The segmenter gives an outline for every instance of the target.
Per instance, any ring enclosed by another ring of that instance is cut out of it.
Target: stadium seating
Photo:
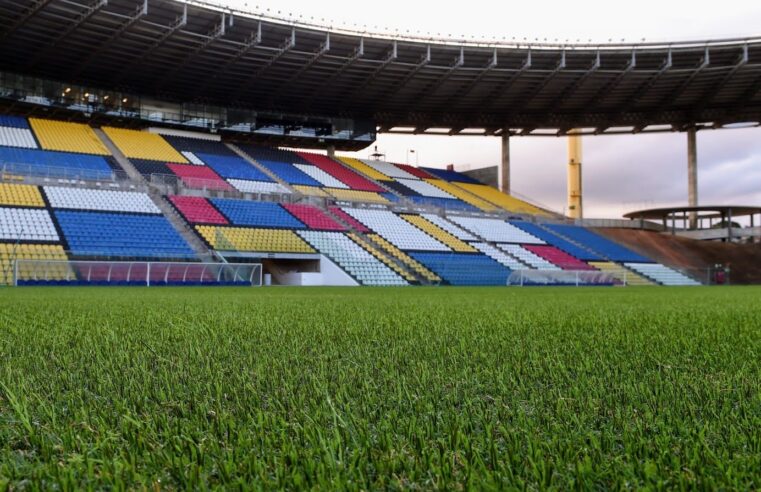
[[[405,280],[344,234],[336,232],[306,231],[300,231],[299,234],[315,248],[330,258],[360,283],[364,285],[408,285]]]
[[[512,270],[518,270],[527,269],[528,267],[506,252],[488,244],[483,242],[471,243],[479,251]]]
[[[456,252],[476,252],[475,248],[468,244],[419,215],[401,214],[402,218],[430,235]]]
[[[292,192],[278,183],[235,179],[228,179],[229,183],[234,186],[234,188],[241,192],[256,194],[289,194]]]
[[[507,211],[519,214],[546,216],[552,215],[546,211],[524,201],[503,193],[496,189],[486,185],[470,183],[457,183],[458,186],[473,194],[497,205]]]
[[[183,164],[167,163],[166,166],[171,173],[179,177],[188,188],[215,190],[232,190],[233,186],[224,180],[211,168],[206,166]]]
[[[550,245],[524,245],[525,249],[541,257],[564,270],[596,270],[596,268]]]
[[[264,160],[257,160],[258,163],[280,179],[290,185],[298,185],[318,188],[323,185],[321,182],[313,178],[307,173],[304,172],[294,165],[290,163]]]
[[[344,208],[343,210],[402,250],[425,251],[450,251],[448,247],[433,238],[396,215],[392,212],[383,210]]]
[[[386,191],[373,182],[361,176],[352,170],[324,155],[305,153],[298,153],[298,155],[311,164],[332,176],[347,186],[348,188],[360,191],[366,191],[380,193]]]
[[[416,179],[406,179],[400,178],[396,180],[398,182],[422,196],[429,197],[449,199],[455,200],[456,197],[429,183],[428,182]]]
[[[461,240],[468,241],[474,241],[479,239],[476,236],[446,219],[433,214],[421,214],[422,217]]]
[[[42,148],[48,150],[99,155],[110,155],[110,153],[91,127],[85,124],[66,122],[46,119],[30,118],[29,122]]]
[[[544,241],[504,221],[499,219],[473,217],[457,216],[448,216],[449,220],[485,239],[491,242],[527,244],[544,244]]]
[[[510,221],[511,224],[531,234],[536,237],[578,259],[586,261],[603,261],[604,259],[599,255],[589,250],[560,237],[546,229],[538,225],[522,221]]]
[[[59,261],[68,259],[66,253],[61,245],[50,244],[0,243],[0,286],[5,285],[10,285],[14,278],[14,264],[16,260],[42,260]],[[45,269],[49,280],[58,280],[66,278],[71,273],[65,263]],[[19,279],[27,279],[31,277],[34,270],[22,262],[19,263],[18,272]]]
[[[610,274],[622,284],[639,286],[646,285],[654,285],[654,282],[633,271],[613,262],[590,262],[590,264],[599,270]]]
[[[138,159],[177,163],[188,163],[187,159],[170,145],[162,136],[157,134],[141,131],[109,127],[103,127],[103,131],[122,153],[129,159]]]
[[[388,179],[406,178],[409,179],[419,179],[417,176],[391,163],[373,160],[361,160],[361,162],[375,170],[377,172],[383,175]]]
[[[366,251],[373,255],[375,258],[383,263],[408,283],[415,283],[418,281],[412,273],[401,266],[390,257],[384,254],[375,246],[355,233],[349,233],[346,235]]]
[[[188,223],[195,224],[207,224],[224,225],[228,224],[228,220],[204,198],[200,197],[184,196],[168,196],[169,200],[185,219]]]
[[[204,240],[213,248],[219,251],[259,252],[268,253],[315,253],[314,249],[305,242],[293,230],[210,226],[200,225],[195,227]]]
[[[4,115],[0,115],[0,146],[17,147],[21,148],[36,149],[38,145],[26,119],[22,117]]]
[[[652,261],[620,245],[585,228],[573,225],[557,224],[549,224],[546,227],[556,233],[589,249],[610,260],[617,262],[626,262],[645,263]]]
[[[421,167],[420,169],[435,177],[436,177],[445,181],[452,182],[463,183],[480,184],[478,181],[464,174],[454,171],[424,167]]]
[[[321,188],[314,186],[310,186],[292,185],[292,187],[296,192],[307,196],[311,196],[325,198],[329,198],[332,196]]]
[[[449,253],[414,252],[409,255],[435,273],[450,285],[506,285],[511,271],[493,259],[481,254]]]
[[[393,164],[398,168],[420,179],[429,179],[434,178],[434,176],[426,172],[421,168],[409,165],[403,164]]]
[[[0,241],[32,241],[55,242],[59,241],[59,235],[48,210],[42,209],[18,208],[10,208],[0,207]]]
[[[371,179],[376,180],[391,180],[392,178],[380,172],[358,159],[345,157],[338,157],[339,161]]]
[[[38,175],[76,179],[96,180],[101,179],[111,179],[115,170],[109,161],[103,156],[31,149],[8,147],[0,147],[0,168],[4,168],[8,172],[16,173],[22,175]]]
[[[220,176],[226,179],[235,179],[265,182],[274,182],[269,176],[239,156],[231,156],[200,153],[196,155]]]
[[[374,192],[345,189],[326,188],[324,191],[330,196],[340,201],[352,201],[357,202],[378,203],[387,204],[391,202],[384,196]]]
[[[0,206],[36,207],[44,207],[46,206],[42,196],[37,186],[0,183]]]
[[[498,248],[508,253],[522,262],[534,269],[545,270],[560,270],[559,267],[519,245],[515,244],[497,244]]]
[[[130,161],[140,174],[146,177],[150,177],[150,175],[154,174],[171,176],[175,175],[169,167],[167,163],[157,161],[138,159],[132,158]],[[185,167],[190,167],[190,164],[186,164]]]
[[[366,233],[371,232],[370,229],[350,215],[343,211],[340,207],[333,206],[328,208],[331,214],[339,219],[344,223],[348,225],[353,229],[361,233]]]
[[[387,241],[377,234],[368,234],[368,237],[384,251],[389,255],[404,264],[409,269],[413,271],[430,283],[437,283],[441,282],[441,278],[405,253]]]
[[[44,192],[51,206],[56,209],[65,209],[88,210],[153,214],[161,214],[160,210],[146,193],[122,191],[100,190],[46,186]]]
[[[479,210],[486,212],[491,212],[498,211],[499,207],[455,185],[439,179],[428,179],[426,182],[441,189],[447,193],[457,198],[463,202],[467,203]]]
[[[311,205],[301,204],[283,204],[282,206],[289,212],[308,227],[313,230],[336,231],[345,231],[347,228],[339,223],[317,207]]]
[[[175,149],[181,153],[187,158],[189,153],[193,158],[198,159],[198,154],[210,154],[226,156],[237,156],[237,154],[220,141],[210,138],[196,138],[181,136],[162,134],[162,138]],[[199,165],[203,165],[202,161]]]
[[[700,283],[675,270],[658,263],[641,263],[625,262],[625,266],[634,271],[663,285],[672,286],[695,286],[700,285]]]
[[[294,167],[311,178],[319,183],[319,185],[326,187],[347,189],[350,187],[334,177],[321,169],[312,165],[298,164],[294,164]]]
[[[78,256],[104,256],[115,257],[150,258],[194,259],[195,255],[190,247],[173,228],[165,217],[158,215],[141,215],[118,213],[88,212],[56,210],[54,214],[72,253]]]
[[[211,203],[234,225],[241,226],[270,227],[288,229],[296,229],[307,228],[304,224],[298,220],[285,210],[280,204],[269,202],[258,202],[242,200],[220,199],[210,199]]]
[[[424,205],[437,207],[446,210],[451,210],[475,212],[479,211],[476,207],[456,199],[450,199],[435,197],[430,197],[417,195],[417,196],[414,195],[407,198],[417,205]]]

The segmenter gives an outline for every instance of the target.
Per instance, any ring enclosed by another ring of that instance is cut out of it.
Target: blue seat
[[[437,169],[433,168],[421,167],[422,170],[443,180],[448,181],[467,183],[482,184],[478,181],[464,174],[455,171],[451,171],[443,169]]]
[[[472,212],[480,212],[480,210],[473,206],[460,200],[438,197],[428,197],[419,195],[406,197],[416,204],[425,205],[429,205],[443,208],[449,210],[456,210]]]
[[[186,151],[191,152],[197,155],[198,153],[226,156],[232,156],[237,157],[237,154],[221,142],[196,138],[167,135],[161,135],[172,147],[181,152]]]
[[[287,211],[280,204],[269,202],[257,202],[241,200],[223,199],[211,199],[212,204],[218,209],[230,220],[233,225],[295,229],[306,229],[306,226]]]
[[[73,153],[10,147],[0,147],[0,164],[5,168],[7,172],[30,175],[42,175],[54,177],[65,177],[83,179],[107,179],[112,176],[114,168],[108,159],[102,156]]]
[[[432,253],[410,252],[409,255],[435,273],[450,285],[471,286],[493,286],[506,285],[511,270],[489,257],[481,254],[445,253]]]
[[[588,250],[570,242],[535,224],[523,221],[509,221],[509,223],[533,235],[538,238],[578,259],[586,261],[604,261],[603,257],[596,253]]]
[[[268,182],[274,182],[270,177],[247,161],[238,156],[229,156],[201,153],[197,153],[196,156],[214,170],[217,174],[226,179],[237,179]]]
[[[300,185],[321,187],[323,185],[290,163],[280,162],[261,159],[256,161],[287,183],[293,185]]]
[[[20,116],[8,115],[0,115],[0,126],[25,129],[30,129],[28,122],[26,118]]]

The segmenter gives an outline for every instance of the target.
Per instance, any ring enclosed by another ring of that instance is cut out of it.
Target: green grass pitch
[[[0,289],[0,490],[105,488],[128,489],[444,489],[761,489],[761,289],[753,287],[718,288],[298,288],[68,288]]]

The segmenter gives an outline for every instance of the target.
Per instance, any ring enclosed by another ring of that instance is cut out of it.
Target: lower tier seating
[[[313,230],[336,231],[345,231],[346,228],[324,212],[315,206],[303,204],[284,204],[283,207],[284,208],[308,227]]]
[[[464,286],[471,285],[506,285],[511,271],[493,259],[481,254],[444,253],[413,252],[409,255],[435,273],[450,285],[460,285]]]
[[[663,285],[674,286],[695,286],[700,285],[700,283],[675,270],[658,263],[637,263],[627,262],[624,266],[638,273]]]
[[[338,200],[343,201],[365,202],[372,203],[379,203],[386,204],[391,202],[386,197],[378,193],[365,191],[330,188],[326,188],[325,191],[331,196]]]
[[[204,226],[198,225],[196,229],[203,239],[214,249],[222,251],[289,253],[315,253],[314,249],[301,239],[294,231],[285,229],[274,229]]]
[[[475,241],[479,239],[476,236],[462,228],[456,225],[452,222],[444,218],[434,214],[421,214],[421,216],[459,239],[466,241]]]
[[[596,253],[571,242],[536,224],[522,221],[510,221],[510,223],[523,230],[578,259],[586,261],[604,261],[603,257]]]
[[[485,254],[501,264],[513,270],[520,270],[527,269],[528,267],[506,252],[486,243],[481,242],[473,243],[473,244],[479,251]]]
[[[239,191],[244,193],[261,194],[290,194],[291,192],[286,188],[278,183],[271,182],[255,181],[235,179],[228,179],[229,183],[235,187]]]
[[[427,251],[450,251],[448,247],[433,238],[404,220],[392,212],[385,210],[350,208],[343,208],[346,212],[402,250]]]
[[[239,226],[274,227],[279,228],[294,229],[307,228],[304,224],[298,220],[285,210],[280,204],[269,202],[258,202],[242,200],[220,199],[210,199],[211,203],[220,211],[221,211],[232,224]]]
[[[571,240],[615,262],[626,262],[645,263],[652,261],[632,251],[627,248],[597,234],[583,227],[573,225],[557,224],[550,224],[546,227],[554,232]]]
[[[106,157],[102,156],[19,148],[0,147],[0,169],[4,169],[8,173],[12,173],[21,175],[58,177],[62,178],[91,180],[110,179],[113,175],[114,169]]]
[[[499,219],[472,217],[450,216],[449,220],[466,229],[491,242],[526,244],[544,244],[544,241],[504,221]]]
[[[596,270],[596,268],[552,246],[546,245],[524,245],[525,249],[541,257],[564,270]]]
[[[160,210],[146,193],[125,191],[99,190],[79,188],[45,186],[44,191],[51,206],[56,209],[67,209],[90,210],[155,214],[162,214]]]
[[[13,282],[14,276],[14,264],[16,260],[67,260],[67,256],[62,246],[49,244],[0,243],[0,285],[9,285]],[[57,280],[66,278],[69,269],[62,264],[59,266],[46,267],[45,271],[51,280]],[[19,279],[29,278],[35,270],[27,264],[21,262],[18,269]]]
[[[499,211],[499,207],[455,185],[443,180],[437,179],[428,179],[427,182],[441,189],[447,193],[457,198],[463,202],[467,203],[479,210],[487,212]]]
[[[66,211],[58,210],[53,212],[73,255],[86,257],[101,256],[131,258],[153,258],[194,259],[195,255],[192,249],[163,216]]]
[[[48,210],[44,209],[12,208],[0,207],[0,241],[31,241],[54,242],[59,241],[59,235]]]
[[[534,269],[545,270],[560,270],[560,268],[541,257],[533,253],[522,246],[514,244],[498,244],[497,247],[513,256],[522,262]]]
[[[299,234],[315,248],[327,256],[359,282],[364,285],[408,285],[405,280],[344,234],[336,232],[300,231]]]
[[[401,217],[415,226],[424,231],[456,252],[463,252],[467,253],[476,252],[477,250],[468,244],[419,215],[407,214],[402,214]]]
[[[624,267],[619,264],[611,262],[590,262],[590,264],[599,270],[610,274],[622,284],[639,286],[643,285],[654,286],[654,282],[631,270]]]
[[[369,234],[368,237],[384,251],[404,264],[410,269],[431,283],[437,283],[441,282],[441,278],[405,253],[387,241],[377,234]]]
[[[166,166],[171,172],[180,178],[184,185],[190,188],[213,190],[232,190],[233,188],[230,184],[221,178],[214,170],[209,167],[190,164],[180,164],[168,163]]]
[[[394,261],[388,256],[384,254],[375,246],[355,233],[347,233],[347,236],[362,247],[366,251],[373,255],[377,259],[387,266],[406,281],[409,283],[415,283],[416,279],[414,275]]]

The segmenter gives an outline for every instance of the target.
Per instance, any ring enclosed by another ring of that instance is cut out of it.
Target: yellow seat
[[[390,203],[388,199],[377,193],[373,192],[332,188],[325,188],[325,191],[338,200],[363,202],[380,203],[386,204]]]
[[[590,261],[589,264],[594,267],[604,272],[610,273],[613,277],[622,282],[626,282],[627,285],[655,285],[653,282],[637,273],[630,270],[619,264],[611,262],[596,262]]]
[[[465,253],[477,252],[478,250],[429,221],[418,215],[414,215],[402,214],[401,217],[408,222],[424,231],[457,252],[467,252]]]
[[[475,195],[489,201],[510,212],[532,215],[550,216],[551,214],[529,203],[509,195],[505,194],[494,188],[486,185],[470,183],[456,183],[456,185]]]
[[[315,250],[293,231],[289,230],[231,227],[203,226],[196,226],[196,231],[215,249],[221,251],[269,252],[284,253],[315,253]]]
[[[426,279],[431,282],[440,282],[441,278],[418,262],[399,249],[379,235],[375,234],[369,234],[367,237],[380,246],[384,250],[399,260]]]
[[[0,243],[0,285],[9,285],[13,282],[15,260],[68,260],[67,255],[61,245]],[[36,265],[20,262],[18,268],[18,276],[20,280],[25,279],[29,280],[37,278],[43,278],[49,280],[60,280],[66,278],[71,278],[73,274],[67,264],[63,263],[58,264],[54,263],[47,264],[42,268]]]
[[[0,183],[0,205],[6,205],[32,207],[45,207],[45,203],[38,187],[31,185],[10,184]]]
[[[102,155],[109,155],[111,154],[91,127],[85,124],[34,118],[30,118],[29,122],[42,148],[47,150]]]
[[[391,180],[393,179],[380,172],[368,165],[357,159],[345,157],[338,157],[338,160],[357,171],[372,179],[381,180]]]
[[[143,159],[174,163],[188,163],[187,159],[175,149],[160,135],[148,132],[110,127],[104,127],[103,130],[112,141],[127,158]]]
[[[411,273],[389,258],[369,243],[357,235],[356,233],[351,232],[346,234],[364,249],[370,253],[385,264],[390,268],[409,282],[415,282],[416,278]]]
[[[314,196],[328,198],[331,196],[320,188],[311,186],[297,185],[291,186],[298,192],[304,195],[310,196]]]
[[[459,187],[446,181],[437,179],[425,179],[425,181],[460,199],[461,200],[485,212],[491,212],[499,210],[499,207],[466,191]]]

